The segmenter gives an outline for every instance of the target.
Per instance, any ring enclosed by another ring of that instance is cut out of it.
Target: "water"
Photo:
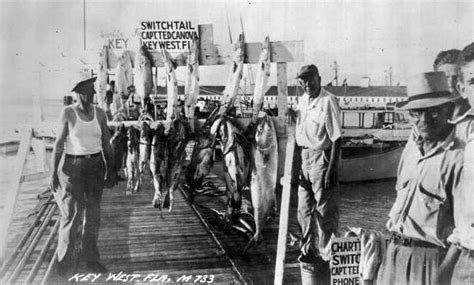
[[[395,179],[366,182],[348,183],[340,184],[340,229],[343,233],[348,226],[355,227],[360,227],[368,229],[378,230],[383,232],[386,231],[385,225],[388,219],[388,214],[396,196],[395,185]]]

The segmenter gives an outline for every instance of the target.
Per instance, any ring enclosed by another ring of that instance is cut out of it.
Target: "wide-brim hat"
[[[97,77],[95,77],[85,80],[82,81],[76,84],[75,87],[70,91],[86,95],[93,94],[95,93],[94,86],[94,82],[96,81]]]
[[[456,92],[451,93],[449,90],[448,82],[444,72],[426,72],[424,73],[416,74],[409,79],[407,86],[407,94],[408,100],[400,102],[395,105],[398,109],[406,110],[413,109],[419,109],[433,107],[457,100],[461,96]]]
[[[301,78],[306,77],[310,75],[319,75],[319,71],[317,67],[313,64],[309,65],[306,65],[302,66],[297,76],[297,78]]]

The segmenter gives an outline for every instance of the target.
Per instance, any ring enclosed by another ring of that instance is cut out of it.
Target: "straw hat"
[[[455,101],[459,98],[459,94],[451,94],[449,90],[448,83],[444,72],[424,72],[416,75],[410,78],[407,87],[407,92],[408,100],[396,104],[396,107],[403,110],[427,108],[441,105],[446,103]]]

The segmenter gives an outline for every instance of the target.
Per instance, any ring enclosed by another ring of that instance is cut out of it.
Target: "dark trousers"
[[[100,206],[104,184],[105,166],[102,155],[96,155],[90,158],[82,157],[73,157],[66,155],[61,163],[59,174],[60,187],[54,195],[61,214],[57,251],[58,257],[58,262],[70,262],[72,257],[76,241],[77,232],[81,219],[83,222],[81,249],[82,259],[86,261],[99,261],[99,254],[97,246],[100,222]]]
[[[339,219],[339,214],[337,202],[337,183],[332,183],[328,189],[323,189],[324,177],[328,167],[330,150],[322,150],[302,149],[301,154],[302,161],[298,193],[298,221],[302,231],[302,245],[301,252],[303,257],[315,257],[319,255],[325,260],[330,260],[330,240],[337,231]],[[318,244],[316,242],[316,237],[320,238]]]

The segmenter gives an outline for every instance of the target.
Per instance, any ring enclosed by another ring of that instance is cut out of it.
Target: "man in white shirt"
[[[319,264],[328,271],[322,279],[329,277],[328,261],[330,257],[330,238],[336,234],[339,218],[338,206],[336,201],[337,181],[337,162],[339,158],[342,132],[340,120],[340,110],[335,96],[321,88],[319,71],[315,65],[307,65],[302,67],[298,76],[298,82],[305,91],[297,107],[296,136],[296,143],[301,149],[301,164],[298,194],[298,219],[302,232],[302,241],[301,254],[299,259],[301,263]],[[318,236],[318,243],[315,241]]]

